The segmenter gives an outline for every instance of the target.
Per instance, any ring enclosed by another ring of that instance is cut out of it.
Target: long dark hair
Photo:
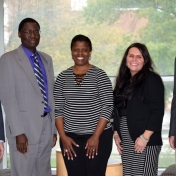
[[[116,78],[116,82],[114,92],[118,94],[119,92],[123,87],[127,80],[131,80],[131,85],[128,92],[130,96],[134,95],[137,90],[144,82],[147,75],[148,71],[153,71],[153,63],[147,48],[144,44],[138,43],[133,43],[127,48],[122,59],[117,77]],[[134,47],[137,48],[141,53],[144,59],[144,65],[141,70],[132,77],[129,69],[126,65],[126,60],[129,50]]]

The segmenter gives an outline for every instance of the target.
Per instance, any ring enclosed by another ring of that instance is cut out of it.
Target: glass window
[[[172,78],[170,77],[163,77],[164,84],[165,88],[165,112],[163,120],[162,133],[163,144],[161,152],[159,158],[159,166],[160,168],[164,168],[170,165],[175,163],[175,160],[174,155],[175,151],[172,149],[171,148],[169,144],[168,135],[170,120],[170,116],[171,104],[173,92],[173,80],[169,78]]]
[[[133,42],[141,42],[146,44],[149,50],[155,64],[155,69],[163,76],[168,76],[173,75],[174,66],[174,59],[176,51],[175,47],[176,45],[176,32],[175,34],[176,25],[175,21],[176,15],[176,4],[175,0],[158,0],[151,1],[145,0],[141,1],[133,0],[113,0],[109,1],[95,0],[59,0],[61,1],[53,0],[48,1],[46,0],[32,0],[28,1],[20,0],[4,0],[4,37],[5,52],[15,49],[20,45],[20,40],[18,37],[18,25],[23,18],[30,17],[34,18],[40,23],[41,29],[41,40],[38,49],[47,53],[52,56],[54,65],[55,75],[56,76],[63,70],[73,65],[73,63],[70,52],[70,44],[71,40],[75,35],[80,34],[86,35],[91,39],[93,46],[93,51],[91,59],[91,63],[105,70],[110,77],[114,77],[117,73],[122,56],[126,48]],[[170,149],[168,141],[168,134],[170,115],[170,105],[172,97],[173,81],[165,81],[166,95],[166,109],[163,124],[163,137],[164,143],[160,158],[159,167],[166,167],[174,162],[173,150]],[[114,146],[111,158],[120,158]],[[52,154],[52,167],[56,167],[55,160],[55,147]]]
[[[71,10],[74,11],[82,11],[84,7],[88,6],[87,5],[87,0],[71,0]]]

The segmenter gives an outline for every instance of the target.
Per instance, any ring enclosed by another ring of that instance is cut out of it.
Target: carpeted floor
[[[0,170],[0,176],[10,176],[10,169],[2,169],[4,170]]]
[[[10,176],[10,169],[3,169],[1,170],[0,171],[0,176]],[[57,175],[52,175],[55,176]]]

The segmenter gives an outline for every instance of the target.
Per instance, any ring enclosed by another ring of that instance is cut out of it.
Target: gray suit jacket
[[[4,130],[3,116],[2,112],[1,103],[0,104],[0,140],[1,140],[5,141]]]
[[[176,149],[176,58],[175,60],[175,64],[174,79],[174,85],[173,96],[171,110],[171,115],[170,124],[169,137],[171,136],[175,136],[175,142],[174,140],[175,144],[174,145]]]
[[[44,112],[43,98],[39,87],[32,67],[26,55],[21,46],[18,47],[18,48],[5,54],[1,56],[0,61],[0,98],[2,102],[6,116],[6,131],[9,144],[16,142],[15,136],[25,133],[28,139],[28,144],[36,144],[40,137],[42,129],[42,124],[43,120],[41,116]],[[54,106],[53,90],[54,82],[54,73],[53,69],[52,60],[50,56],[42,52],[38,52],[44,64],[47,76],[48,88],[48,103],[51,108],[51,112],[50,113],[51,119],[52,133],[54,134],[55,127]]]

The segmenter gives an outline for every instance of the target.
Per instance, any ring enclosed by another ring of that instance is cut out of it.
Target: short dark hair
[[[39,23],[35,20],[31,18],[26,18],[22,20],[19,25],[18,31],[20,32],[26,23],[30,22],[35,23],[38,25],[38,26],[40,30],[40,26]]]
[[[87,36],[80,34],[78,35],[77,35],[72,39],[71,44],[71,51],[73,47],[73,46],[77,41],[81,41],[85,42],[89,45],[90,49],[91,52],[92,50],[92,45],[91,41]]]

